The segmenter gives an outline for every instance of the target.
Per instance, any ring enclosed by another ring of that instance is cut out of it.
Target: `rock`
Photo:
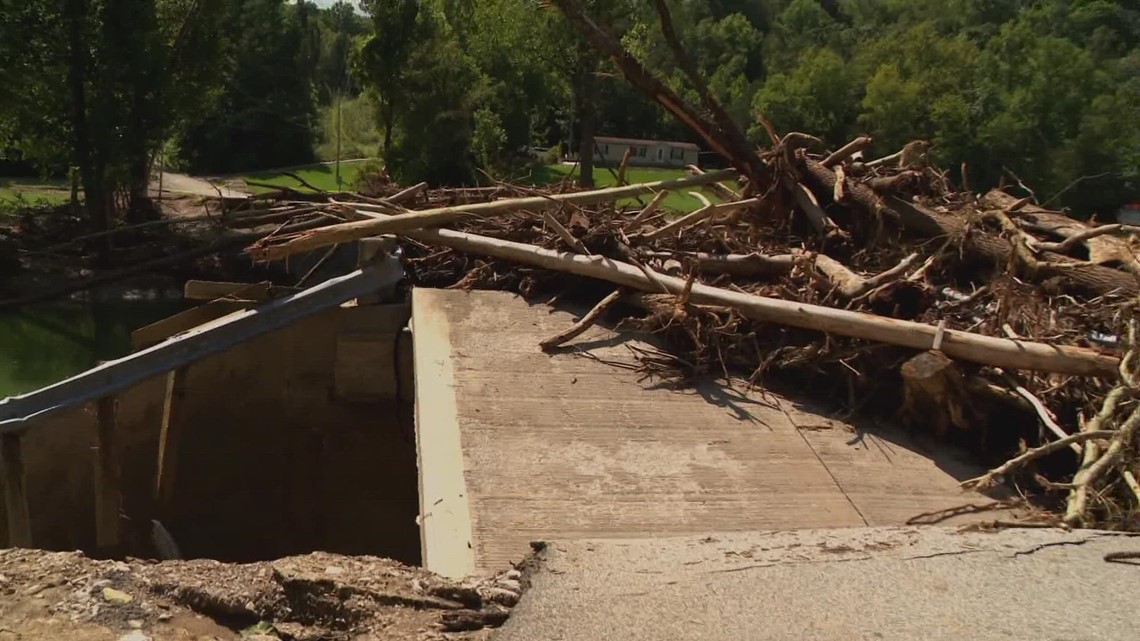
[[[31,586],[24,591],[24,596],[35,596],[49,587],[51,587],[47,584],[37,584]]]
[[[141,629],[143,626],[143,621],[136,619],[132,619],[127,621],[130,628],[135,629]]]
[[[503,578],[517,581],[520,580],[522,575],[520,571],[516,569],[513,569],[508,571],[503,574]]]
[[[105,600],[112,603],[121,604],[127,604],[133,602],[133,597],[125,592],[109,587],[104,587],[102,590],[102,595]]]
[[[165,612],[158,615],[157,618],[158,621],[163,622],[169,621],[174,617],[169,613]]]
[[[511,579],[504,579],[496,581],[498,587],[517,593],[521,593],[521,586],[519,581]]]
[[[139,630],[136,630],[119,637],[117,641],[154,641],[151,637]]]
[[[516,605],[520,598],[520,594],[507,589],[496,587],[486,588],[484,596],[488,601],[509,607]]]
[[[325,569],[325,574],[335,575],[339,575],[344,573],[344,569],[334,566],[330,566]]]

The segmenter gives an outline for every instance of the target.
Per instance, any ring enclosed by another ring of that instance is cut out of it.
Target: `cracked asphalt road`
[[[1017,530],[960,533],[951,528],[909,527],[729,534],[670,539],[551,542],[530,579],[532,584],[507,624],[495,637],[496,641],[589,640],[811,640],[1058,641],[1136,639],[1140,617],[1134,596],[1140,583],[1140,567],[1104,559],[1140,550],[1140,537],[1098,531]]]

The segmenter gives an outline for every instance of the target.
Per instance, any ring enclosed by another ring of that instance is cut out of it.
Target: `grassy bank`
[[[65,181],[61,180],[40,180],[25,178],[0,178],[0,209],[6,210],[22,206],[48,205],[53,206],[67,203],[70,198],[70,192]]]
[[[293,173],[321,190],[330,191],[350,191],[354,189],[359,171],[371,160],[351,160],[340,162],[341,184],[337,184],[335,163],[325,163],[288,168],[276,169],[222,177],[214,181],[242,180],[247,182],[252,181],[302,190],[307,190],[301,183],[285,173]],[[255,193],[263,193],[271,188],[250,185],[249,190]]]
[[[688,173],[685,169],[629,167],[626,173],[626,181],[630,184],[643,183],[687,177]],[[578,167],[560,164],[544,166],[532,174],[531,181],[538,185],[556,183],[572,173],[576,179]],[[671,192],[663,201],[664,207],[683,212],[691,212],[703,206],[702,202],[687,191]],[[602,167],[596,167],[593,172],[596,188],[616,187],[616,179],[609,169]],[[714,195],[703,189],[694,188],[715,203],[720,201]],[[620,204],[630,204],[638,202],[638,199],[626,199]],[[651,197],[642,197],[641,202],[648,202]]]

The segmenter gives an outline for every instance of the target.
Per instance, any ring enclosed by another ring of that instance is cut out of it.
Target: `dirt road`
[[[252,194],[231,185],[215,184],[200,178],[193,177],[185,174],[166,172],[161,177],[161,194],[166,195],[190,195],[215,198],[220,196],[226,198],[246,198]],[[153,195],[159,195],[159,180],[157,176],[152,179],[150,188]]]

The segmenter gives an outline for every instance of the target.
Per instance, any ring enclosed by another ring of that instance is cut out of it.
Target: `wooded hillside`
[[[359,12],[343,1],[326,8],[277,0],[32,0],[5,4],[0,22],[0,173],[18,170],[64,175],[72,165],[80,170],[88,209],[99,219],[123,204],[133,211],[148,169],[161,151],[167,165],[213,174],[307,162],[336,131],[367,140],[353,149],[371,150],[401,182],[468,183],[478,179],[477,167],[501,176],[519,176],[518,152],[526,147],[577,146],[593,134],[692,140],[691,132],[620,79],[609,62],[587,48],[559,11],[537,0],[363,0]],[[932,3],[897,0],[670,0],[678,35],[699,73],[754,144],[768,140],[755,115],[763,113],[779,132],[807,131],[834,147],[862,133],[874,138],[873,154],[884,155],[917,138],[932,142],[931,159],[945,167],[966,168],[971,188],[981,191],[1003,179],[1033,187],[1039,202],[1109,219],[1119,207],[1140,197],[1140,0],[948,0]],[[590,12],[623,38],[623,44],[685,99],[697,105],[661,34],[652,3],[635,0],[591,0]],[[363,115],[373,132],[345,132],[344,121]]]

